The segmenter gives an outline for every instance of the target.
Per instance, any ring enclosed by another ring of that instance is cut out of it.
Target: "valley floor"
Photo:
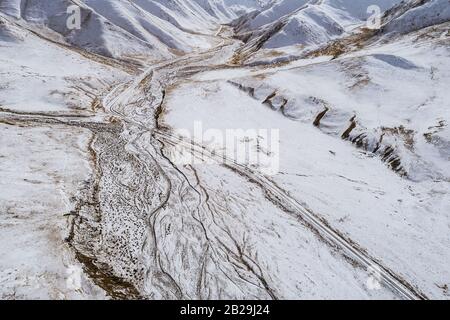
[[[334,135],[324,129],[324,124],[351,123],[351,117],[338,107],[346,97],[355,105],[369,100],[366,95],[346,95],[348,64],[358,60],[354,57],[306,59],[268,67],[242,67],[232,63],[241,42],[230,38],[230,30],[222,26],[213,41],[219,45],[200,53],[193,53],[153,65],[136,76],[72,53],[65,58],[68,66],[83,65],[76,80],[60,74],[61,70],[39,70],[39,62],[31,66],[27,57],[2,54],[1,58],[22,66],[0,66],[0,73],[8,75],[8,81],[0,83],[8,92],[0,97],[0,190],[0,297],[70,299],[97,298],[194,299],[448,299],[450,249],[450,201],[447,163],[433,162],[435,167],[415,181],[392,170],[377,154],[340,138],[346,127]],[[204,129],[279,129],[279,172],[271,176],[252,166],[239,163],[179,134],[193,131],[196,123],[201,123]],[[304,97],[317,96],[333,103],[334,110],[343,111],[317,120],[318,110],[308,110],[309,117],[289,117],[267,101],[275,97],[303,103],[295,90],[303,90]],[[433,64],[450,65],[448,50],[444,50],[441,43],[433,43],[442,56],[437,62],[424,62],[420,48],[407,60],[421,69],[413,71],[421,75],[433,70],[438,79],[430,96],[412,97],[418,101],[447,98],[442,88],[449,78],[448,70]],[[375,82],[379,72],[391,75],[401,71],[386,62],[386,55],[371,60],[372,52],[365,52],[370,70],[366,71],[371,92],[395,90]],[[171,152],[181,146],[193,156],[208,161],[180,164]],[[28,34],[38,47],[55,55],[63,54],[64,50]],[[379,47],[377,54],[395,55],[399,48]],[[67,96],[85,103],[71,108],[64,107]],[[42,83],[43,93],[31,92],[29,81]],[[365,117],[370,111],[356,110],[367,129],[371,124]],[[63,85],[48,96],[46,88],[53,81]],[[388,113],[390,122],[397,116],[381,109],[380,118]],[[325,95],[317,91],[336,90]]]

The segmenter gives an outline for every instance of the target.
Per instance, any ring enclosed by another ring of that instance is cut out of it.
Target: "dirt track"
[[[153,66],[134,80],[115,87],[102,101],[109,122],[93,123],[86,120],[61,118],[44,115],[19,115],[4,113],[2,120],[12,122],[38,122],[80,126],[90,129],[93,134],[90,148],[95,175],[79,193],[76,210],[70,214],[72,229],[68,241],[92,279],[114,298],[182,299],[261,298],[275,299],[284,297],[273,278],[274,271],[259,262],[257,253],[247,246],[245,239],[239,239],[233,229],[240,222],[230,218],[227,200],[212,191],[193,166],[177,166],[166,154],[166,146],[188,143],[159,126],[159,117],[163,112],[163,105],[166,89],[188,75],[221,67],[228,67],[236,47],[236,42],[224,39],[222,45],[203,53],[189,55]],[[267,178],[229,160],[221,165],[247,179],[260,190],[275,207],[281,207],[284,212],[299,219],[333,250],[337,250],[355,266],[366,269],[373,266],[379,266],[382,282],[402,299],[422,299],[427,298],[410,284],[383,265],[380,260],[369,255],[357,244],[329,226],[326,221],[303,207]],[[194,151],[201,147],[203,156],[205,151],[201,146],[194,146]]]

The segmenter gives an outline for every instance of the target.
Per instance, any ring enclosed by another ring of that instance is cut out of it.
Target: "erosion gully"
[[[67,215],[71,226],[67,241],[89,277],[113,299],[129,298],[166,299],[196,299],[249,298],[276,299],[284,297],[269,278],[265,269],[245,248],[222,219],[228,209],[211,195],[192,165],[179,167],[164,153],[167,145],[183,144],[204,156],[205,149],[175,135],[169,128],[161,127],[159,119],[163,113],[165,93],[168,87],[193,74],[214,69],[237,67],[229,64],[240,45],[236,40],[222,38],[222,43],[213,49],[202,53],[191,54],[153,66],[131,81],[117,85],[104,97],[102,102],[108,121],[102,122],[91,122],[87,119],[68,117],[54,117],[44,114],[20,114],[0,109],[4,123],[35,123],[80,126],[93,132],[89,148],[94,174],[79,192],[74,210]],[[299,219],[322,240],[340,253],[355,267],[367,269],[374,266],[379,266],[381,279],[385,286],[404,299],[427,299],[418,289],[382,264],[381,260],[371,256],[356,243],[333,228],[322,218],[301,205],[267,177],[226,158],[223,166],[246,178],[263,192],[267,199],[283,209],[286,213]],[[214,160],[215,154],[206,152]]]

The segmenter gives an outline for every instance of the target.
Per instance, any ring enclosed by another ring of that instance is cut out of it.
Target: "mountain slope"
[[[439,7],[440,1],[436,0],[415,5],[402,6],[389,10],[391,30],[368,30],[357,28],[320,48],[341,45],[341,51],[317,50],[311,55],[301,55],[297,46],[287,47],[292,52],[298,53],[276,63],[269,56],[264,63],[245,63],[239,68],[204,72],[184,81],[168,93],[161,122],[163,127],[179,129],[180,134],[192,137],[198,121],[205,130],[235,128],[250,130],[255,127],[279,130],[279,173],[271,177],[274,182],[337,230],[339,230],[382,261],[431,298],[448,299],[449,271],[446,265],[450,259],[448,231],[450,206],[450,117],[448,84],[449,80],[450,21],[426,10]],[[423,21],[417,18],[429,17],[426,28],[416,29],[416,25],[405,21]],[[257,150],[270,144],[259,136]],[[262,60],[264,48],[256,52]],[[414,27],[404,29],[405,24]]]
[[[215,42],[207,35],[215,32],[219,24],[237,17],[238,12],[255,9],[260,6],[258,1],[249,0],[239,5],[235,4],[228,7],[224,1],[194,0],[183,1],[149,0],[130,1],[126,0],[87,0],[83,1],[57,0],[50,2],[46,2],[38,0],[0,0],[0,11],[17,19],[22,19],[27,22],[29,26],[60,41],[64,40],[70,44],[103,55],[116,58],[145,58],[149,60],[157,60],[172,57],[176,54],[211,47]],[[75,4],[81,8],[81,18],[82,24],[80,29],[68,30],[66,24],[68,17],[67,8]]]
[[[434,25],[446,22],[450,20],[450,4],[448,0],[427,0],[423,1],[416,0],[400,4],[388,12],[384,18],[385,24],[383,28],[384,32],[391,33],[406,33],[414,31]]]
[[[326,0],[322,1],[308,0],[297,1],[283,0],[277,0],[274,4],[267,9],[259,13],[255,16],[251,16],[244,24],[241,20],[237,32],[245,34],[240,37],[247,40],[258,38],[263,39],[262,47],[270,49],[284,47],[299,44],[303,46],[319,45],[338,37],[344,35],[346,31],[360,24],[369,18],[371,14],[367,9],[372,5],[378,6],[382,12],[392,7],[402,0],[380,0],[376,1],[370,0],[357,1],[345,0]]]
[[[0,0],[0,249],[0,299],[36,298],[67,299],[88,298],[113,299],[449,299],[450,255],[450,132],[449,128],[450,34],[445,2],[438,0],[401,2],[393,0],[258,1],[254,0],[98,0],[72,1]],[[367,30],[364,22],[373,1],[385,12],[382,30]],[[82,8],[82,29],[66,30],[67,6],[76,3]]]

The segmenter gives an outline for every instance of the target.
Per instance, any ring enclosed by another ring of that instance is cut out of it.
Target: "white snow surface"
[[[85,0],[81,1],[59,0],[50,1],[32,0],[0,0],[0,11],[13,17],[23,19],[35,28],[48,28],[69,43],[94,52],[113,57],[122,58],[128,57],[140,58],[145,57],[152,60],[158,60],[171,57],[178,52],[189,52],[195,49],[204,49],[212,45],[210,37],[201,35],[211,33],[212,29],[217,30],[217,23],[225,23],[237,17],[239,13],[250,11],[259,8],[264,3],[256,0],[239,1],[223,0],[138,0],[134,1],[120,0]],[[69,30],[66,23],[70,16],[67,12],[67,8],[76,3],[81,9],[81,18],[82,24],[80,29]]]
[[[428,298],[449,300],[450,274],[450,91],[450,10],[449,0],[178,0],[0,0],[0,299],[108,299],[118,294],[88,269],[88,263],[78,255],[84,249],[102,258],[97,267],[122,280],[143,298],[164,298],[399,299],[397,294],[385,286],[370,286],[373,274],[352,261],[298,215],[274,201],[268,188],[218,162],[178,166],[164,159],[171,144],[153,138],[155,117],[165,130],[184,129],[192,132],[197,122],[206,129],[279,129],[279,172],[265,178],[325,224]],[[317,48],[361,32],[373,3],[387,12],[380,33],[337,56],[299,57],[305,48]],[[284,63],[241,65],[234,61],[234,53],[265,34],[271,34],[250,62],[274,53]],[[73,238],[90,240],[88,231],[73,230],[76,217],[91,223],[101,240],[75,250]],[[78,30],[67,30],[67,7],[75,3],[81,7],[82,27]],[[222,25],[247,16],[237,36],[250,35],[247,44],[233,38],[230,29]],[[90,217],[89,206],[97,206],[102,214],[98,217]],[[152,251],[152,234],[157,238],[156,251]],[[156,255],[161,260],[155,270],[152,262]],[[158,267],[173,279],[162,278]],[[155,211],[165,197],[166,188],[170,197]],[[94,198],[89,198],[91,189],[98,189]],[[271,154],[259,147],[258,154]],[[147,220],[148,212],[159,213]],[[135,277],[142,269],[146,277]]]
[[[446,124],[450,116],[444,102],[450,99],[442,79],[450,77],[445,67],[450,63],[447,49],[442,48],[433,50],[433,60],[429,55],[430,49],[425,47],[414,50],[410,47],[386,46],[374,52],[366,52],[359,59],[351,56],[332,62],[323,62],[285,70],[273,70],[269,73],[253,70],[222,73],[202,74],[192,83],[188,81],[170,95],[167,102],[168,114],[165,121],[172,127],[193,131],[195,122],[201,122],[205,130],[215,128],[223,129],[247,128],[280,129],[281,172],[273,177],[277,184],[287,190],[314,212],[318,212],[334,227],[342,231],[376,256],[381,256],[390,267],[421,287],[431,297],[447,299],[447,293],[439,288],[449,277],[447,263],[450,259],[448,232],[450,227],[450,185],[449,130],[447,125],[433,131],[443,119]],[[402,178],[387,168],[379,158],[339,139],[355,114],[360,124],[369,131],[402,126],[412,131],[414,144],[411,150],[402,136],[391,136],[386,130],[385,140],[391,141],[399,151],[403,163],[410,175],[409,179]],[[274,91],[291,102],[288,117],[260,103]],[[311,104],[311,96],[326,101],[331,109],[322,120],[322,126],[319,130],[311,124],[324,106]],[[353,87],[355,81],[348,72],[367,73],[369,83],[361,88]],[[226,81],[237,82],[257,89],[254,99]],[[428,77],[431,69],[441,70],[437,83]],[[428,143],[425,135],[431,131],[436,132],[436,143]]]
[[[276,24],[283,20],[283,27],[270,37],[270,39],[264,43],[264,48],[270,49],[291,46],[297,44],[305,46],[312,45],[319,45],[343,35],[348,31],[359,25],[363,24],[373,13],[370,9],[373,6],[377,6],[381,13],[401,2],[401,0],[363,0],[359,1],[347,0],[276,0],[273,4],[254,17],[248,22],[245,30],[257,30],[261,28],[270,29]]]

